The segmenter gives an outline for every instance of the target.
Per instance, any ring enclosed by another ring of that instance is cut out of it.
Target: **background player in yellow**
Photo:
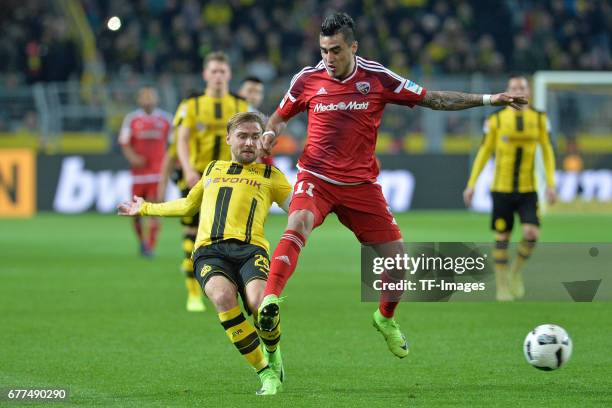
[[[183,197],[197,183],[207,164],[212,160],[231,160],[230,148],[224,141],[227,121],[236,113],[248,111],[248,103],[242,98],[229,92],[229,83],[231,79],[231,70],[229,59],[224,52],[214,52],[207,55],[204,62],[202,75],[206,85],[204,94],[187,99],[179,108],[175,116],[175,122],[177,127],[176,138],[176,152],[182,171]],[[188,311],[202,311],[206,309],[202,300],[202,292],[194,276],[191,258],[199,217],[197,213],[191,216],[182,218],[181,222],[184,227],[183,246],[184,257],[181,267],[186,276],[186,284],[188,293],[187,306]]]
[[[241,295],[247,312],[256,314],[262,299],[269,268],[269,244],[264,235],[264,226],[271,204],[275,202],[284,209],[288,209],[292,188],[283,174],[275,167],[255,162],[258,156],[256,144],[264,128],[263,121],[257,113],[240,113],[231,118],[227,126],[227,142],[231,147],[232,161],[213,161],[208,164],[202,177],[185,198],[157,204],[145,202],[141,197],[134,197],[132,201],[119,205],[119,214],[135,216],[140,215],[175,216],[194,215],[199,209],[201,216],[193,257],[198,280],[219,314],[219,318],[230,340],[258,373],[263,384],[257,394],[274,394],[281,389],[281,382],[284,374],[280,349],[280,324],[268,331],[257,330],[245,318],[237,301],[237,294]],[[266,346],[263,351],[260,346],[260,337]]]
[[[545,113],[537,111],[527,105],[518,109],[508,107],[490,115],[485,122],[483,141],[476,157],[467,186],[463,194],[466,206],[470,207],[474,193],[474,187],[478,177],[491,155],[495,153],[495,172],[491,189],[493,202],[491,227],[495,232],[495,246],[494,253],[496,276],[497,300],[506,301],[525,296],[521,267],[531,254],[539,235],[539,218],[536,173],[536,147],[541,145],[546,177],[546,199],[552,205],[556,200],[554,173],[555,169],[555,160],[550,138],[550,125]],[[522,237],[511,271],[508,271],[508,245],[513,227],[515,213],[518,213],[522,227]],[[528,81],[524,76],[514,76],[509,79],[507,92],[518,93],[529,96],[530,92]]]

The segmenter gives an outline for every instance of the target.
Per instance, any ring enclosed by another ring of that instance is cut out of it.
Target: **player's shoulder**
[[[144,109],[138,108],[127,113],[125,117],[126,122],[127,121],[131,121],[135,119],[137,119],[145,115]]]
[[[382,74],[394,76],[400,76],[395,73],[388,68],[382,64],[376,61],[372,60],[368,60],[359,56],[355,56],[356,63],[359,68],[367,72],[374,74]]]
[[[273,165],[269,164],[268,164],[266,168],[269,168],[270,176],[270,178],[274,179],[278,181],[286,180],[286,175],[277,167]]]
[[[547,114],[546,111],[537,109],[533,108],[535,107],[530,106],[529,105],[528,110],[535,114],[539,116],[543,116],[544,118]]]
[[[153,115],[161,118],[169,122],[172,122],[172,115],[168,112],[164,110],[159,108],[155,108],[153,112]]]
[[[381,83],[389,85],[393,84],[397,84],[399,82],[403,83],[407,80],[401,76],[387,67],[376,61],[366,59],[356,55],[356,60],[357,68],[363,72],[369,77],[378,79]]]
[[[319,63],[314,66],[306,66],[304,67],[293,76],[292,79],[291,84],[295,83],[298,79],[305,79],[319,72],[321,72],[325,70],[325,66],[322,59]]]
[[[246,98],[243,97],[234,92],[229,92],[229,97],[233,99],[237,100],[241,102],[245,102],[246,104]]]
[[[232,102],[233,103],[237,105],[240,111],[247,111],[249,107],[249,104],[247,100],[243,97],[234,92],[230,92],[228,95],[229,98]]]
[[[204,94],[197,94],[199,95],[194,95],[181,100],[177,109],[177,111],[179,111],[183,109],[192,109],[196,106],[198,99],[204,96]]]
[[[271,179],[283,174],[276,166],[270,164],[262,163],[252,163],[249,167],[253,171],[260,177],[267,179]]]
[[[205,168],[203,176],[204,175],[210,175],[210,174],[215,172],[216,171],[223,171],[227,169],[232,163],[231,161],[221,160],[212,160],[203,168]]]
[[[363,67],[376,68],[383,68],[387,69],[385,66],[380,63],[376,61],[367,59],[360,56],[356,56],[355,58],[358,65]]]

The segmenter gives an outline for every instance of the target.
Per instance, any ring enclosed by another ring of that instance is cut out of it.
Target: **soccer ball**
[[[570,359],[572,351],[572,342],[568,334],[562,327],[552,324],[544,324],[537,327],[527,334],[524,343],[524,352],[527,362],[536,368],[546,371],[554,370],[559,368]]]

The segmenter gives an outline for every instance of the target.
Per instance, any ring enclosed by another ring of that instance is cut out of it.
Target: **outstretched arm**
[[[427,107],[434,110],[439,110],[450,111],[461,110],[490,104],[494,106],[510,106],[518,109],[520,105],[524,105],[528,103],[527,97],[521,95],[506,93],[501,93],[492,95],[474,94],[452,91],[428,91],[423,100],[417,103],[420,106]]]
[[[132,201],[121,203],[118,207],[118,215],[135,216],[139,215],[162,216],[192,216],[196,214],[200,208],[203,197],[203,189],[202,184],[200,181],[191,189],[187,197],[162,203],[152,203],[144,201],[141,197],[134,196]]]

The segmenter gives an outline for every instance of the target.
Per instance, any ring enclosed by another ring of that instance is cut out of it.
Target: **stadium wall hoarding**
[[[36,164],[36,201],[38,210],[74,214],[90,211],[113,213],[118,203],[129,198],[131,194],[131,178],[126,162],[120,154],[102,155],[39,155]],[[463,209],[462,194],[469,171],[470,159],[467,155],[426,154],[422,155],[379,155],[382,169],[379,180],[392,211],[401,212],[411,209]],[[612,202],[612,170],[602,169],[585,171],[577,174],[558,172],[559,188],[561,199],[567,201],[582,197],[599,201]],[[488,189],[486,181],[490,174],[486,172],[482,175],[476,194],[476,210],[488,210]],[[275,158],[276,164],[287,176],[291,182],[296,181],[295,157],[280,156]],[[178,198],[178,189],[170,185],[166,199]]]
[[[33,215],[36,209],[35,202],[36,191],[35,187],[36,183],[36,168],[35,153],[29,149],[0,149],[0,216],[13,217],[25,217]]]

